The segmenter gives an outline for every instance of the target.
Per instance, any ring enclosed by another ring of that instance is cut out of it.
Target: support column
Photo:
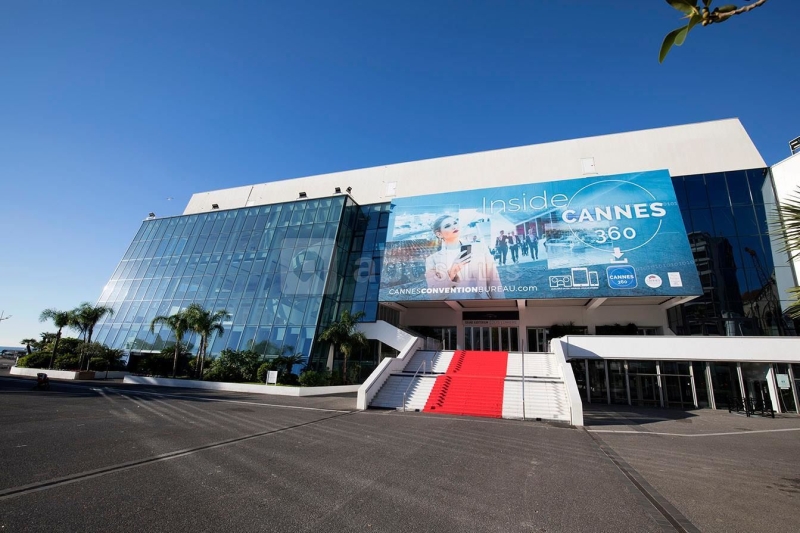
[[[662,383],[661,368],[660,361],[656,361],[657,381],[659,392],[660,407],[664,409],[664,396]]]
[[[591,403],[591,395],[590,393],[591,387],[590,380],[589,382],[590,376],[588,366],[588,359],[583,359],[584,368],[586,380],[586,395],[587,403]]]
[[[737,374],[738,378],[741,397],[743,404],[747,398],[746,393],[746,389],[744,383],[743,375],[741,367],[741,363],[736,363],[737,367]]]
[[[709,397],[709,407],[715,410],[717,409],[715,399],[713,385],[713,380],[711,374],[710,362],[705,362],[705,373],[704,371],[706,381],[707,389]]]
[[[628,370],[628,360],[623,360],[624,369],[625,381],[627,400],[629,406],[632,405],[630,389],[629,377]]]
[[[798,405],[798,397],[792,365],[791,363],[787,363],[789,380],[790,380],[790,389],[792,392],[795,404],[795,409],[798,414],[800,414],[800,405]]]
[[[775,375],[775,365],[770,362],[766,377],[771,401],[773,410],[777,413],[781,413],[783,412],[780,407],[780,399],[778,398],[779,390],[777,386]]]

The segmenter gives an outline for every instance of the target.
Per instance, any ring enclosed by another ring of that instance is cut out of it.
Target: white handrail
[[[403,395],[403,413],[406,409],[406,399],[408,391],[413,384],[416,377],[419,372],[420,368],[424,371],[422,372],[425,373],[426,364],[423,360],[420,366],[414,374],[412,378]]]

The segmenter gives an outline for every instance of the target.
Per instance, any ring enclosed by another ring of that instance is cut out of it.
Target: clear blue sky
[[[788,157],[787,141],[799,135],[797,36],[800,2],[773,0],[761,8],[717,26],[695,29],[683,48],[675,48],[662,66],[656,60],[662,36],[680,24],[679,14],[662,1],[434,1],[170,2],[45,2],[5,0],[0,19],[0,188],[2,200],[0,310],[13,317],[0,323],[0,345],[11,345],[54,328],[37,320],[44,308],[71,309],[83,301],[95,302],[146,214],[151,211],[160,216],[181,214],[192,193],[327,172],[602,134],[739,116],[768,165]]]

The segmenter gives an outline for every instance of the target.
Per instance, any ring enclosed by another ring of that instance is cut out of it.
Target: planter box
[[[360,385],[316,387],[294,387],[267,385],[215,382],[139,376],[133,376],[127,375],[124,379],[123,383],[150,385],[169,387],[191,388],[207,390],[216,390],[253,393],[271,395],[303,397],[357,392]]]
[[[46,373],[49,378],[69,380],[91,380],[95,379],[95,371],[70,371],[46,369],[27,368],[17,367],[15,366],[10,369],[10,375],[14,375],[36,377],[38,373]]]

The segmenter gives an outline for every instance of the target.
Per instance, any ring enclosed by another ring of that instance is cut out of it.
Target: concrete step
[[[415,373],[418,371],[422,372],[421,365],[425,362],[424,371],[427,373],[437,373],[442,374],[446,372],[453,357],[454,351],[442,351],[438,352],[430,351],[417,351],[411,359],[406,365],[403,371],[407,373]]]
[[[552,420],[566,422],[570,421],[570,410],[564,383],[557,381],[525,381],[524,388],[524,414],[522,401],[523,391],[522,380],[507,380],[504,391],[503,418]]]
[[[402,409],[405,395],[405,410],[421,410],[429,396],[435,382],[435,376],[420,376],[414,377],[403,375],[392,375],[387,380],[370,403],[370,407]]]

